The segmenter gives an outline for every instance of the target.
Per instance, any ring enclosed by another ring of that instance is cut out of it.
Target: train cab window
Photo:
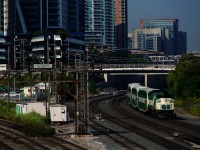
[[[132,91],[131,90],[130,86],[129,88],[128,86],[128,92]]]
[[[157,100],[158,99],[163,97],[163,95],[156,95]]]
[[[136,89],[133,88],[132,90],[132,94],[137,95],[137,93]]]
[[[164,105],[162,105],[162,109],[166,109],[166,106]]]

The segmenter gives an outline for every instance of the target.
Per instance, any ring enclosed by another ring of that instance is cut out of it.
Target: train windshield
[[[163,95],[160,94],[156,95],[156,97],[157,99],[162,98],[163,98]]]
[[[163,98],[163,92],[160,91],[160,90],[156,90],[149,93],[149,100],[151,100],[156,99],[156,100],[160,98]]]

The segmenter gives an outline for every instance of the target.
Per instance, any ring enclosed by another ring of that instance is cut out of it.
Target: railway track
[[[144,130],[140,128],[136,125],[129,123],[129,121],[121,119],[118,118],[105,112],[98,107],[99,103],[103,100],[97,100],[90,103],[90,108],[92,108],[95,113],[101,113],[103,118],[104,118],[126,129],[129,131],[136,133],[141,136],[145,137],[145,138],[154,142],[168,149],[191,149],[188,147],[180,144],[175,141],[170,140],[158,135],[152,133],[148,131]],[[118,96],[111,98],[115,100],[119,98],[120,100],[123,96],[124,95],[119,95]],[[117,117],[117,114],[116,115]]]
[[[147,120],[143,117],[140,117],[136,115],[132,111],[132,113],[125,108],[121,106],[121,99],[117,99],[116,101],[113,101],[113,105],[116,110],[121,113],[128,117],[146,125],[154,129],[155,130],[161,130],[158,132],[165,132],[165,134],[172,137],[176,134],[182,136],[180,137],[174,137],[180,142],[182,142],[188,145],[189,144],[191,145],[189,146],[196,145],[200,145],[200,140],[199,127],[193,126],[192,126],[188,124],[181,123],[173,120],[161,120],[152,118]],[[190,130],[188,132],[184,132],[188,129]],[[177,128],[172,128],[175,126],[177,126]],[[170,122],[171,124],[169,125],[168,123]],[[182,127],[186,127],[186,128],[182,128]],[[187,128],[189,127],[191,127],[192,128]],[[196,134],[192,134],[195,133],[196,131]],[[181,127],[182,129],[182,130],[180,129]],[[132,109],[134,109],[133,107]]]
[[[12,147],[7,144],[3,143],[5,142],[0,141],[0,149],[3,150],[14,150]]]
[[[85,150],[87,149],[83,147],[68,141],[61,139],[57,137],[43,137],[39,135],[33,137],[27,135],[23,133],[25,132],[16,129],[16,123],[9,121],[0,119],[0,146],[3,148],[10,150],[16,150],[22,149],[29,150],[53,150],[67,150],[65,149],[74,150]]]
[[[146,148],[141,145],[138,144],[123,136],[119,133],[115,131],[100,124],[94,121],[90,120],[90,122],[94,123],[89,125],[91,126],[91,127],[97,131],[101,133],[109,138],[120,145],[124,148],[128,150],[136,149],[145,150]]]
[[[95,133],[96,135],[101,134],[108,137],[108,138],[112,140],[123,147],[124,148],[128,150],[129,148],[129,150],[136,149],[141,150],[145,150],[146,148],[141,145],[138,144],[125,137],[124,137],[119,133],[107,127],[102,125],[96,121],[95,121],[94,117],[93,119],[90,119],[90,122],[89,126],[95,130]],[[71,115],[74,115],[74,110],[72,108],[68,108],[68,112],[69,111]],[[103,98],[107,99],[107,97],[111,97],[107,95],[108,96],[103,96]],[[95,99],[94,96],[93,98]]]

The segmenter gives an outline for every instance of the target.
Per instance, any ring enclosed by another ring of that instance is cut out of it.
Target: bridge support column
[[[108,82],[108,74],[106,73],[104,73],[104,76],[103,74],[105,82]]]
[[[145,80],[144,78],[145,82],[144,85],[145,83],[145,87],[147,87],[148,81],[148,74],[146,72],[144,75]]]

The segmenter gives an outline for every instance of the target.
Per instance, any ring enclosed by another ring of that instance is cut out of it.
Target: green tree
[[[173,94],[175,98],[186,99],[184,100],[197,97],[200,97],[200,58],[191,54],[187,54],[189,55],[184,55],[180,60],[177,65],[175,71],[171,72],[168,76],[167,80],[170,94]]]

